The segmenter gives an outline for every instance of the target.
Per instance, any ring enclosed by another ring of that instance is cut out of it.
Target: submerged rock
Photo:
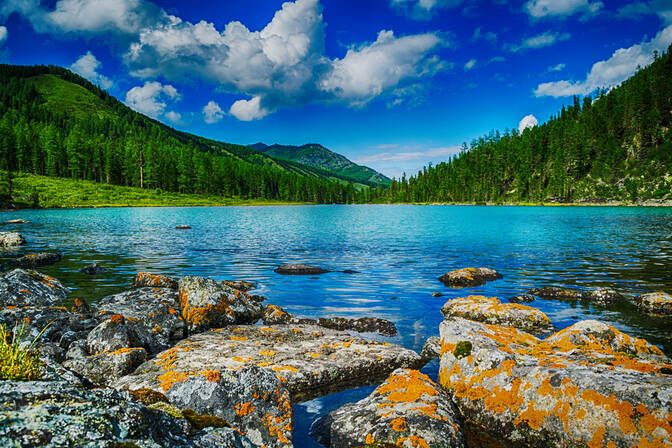
[[[672,295],[662,292],[655,292],[640,295],[634,299],[634,304],[643,312],[656,315],[668,315],[672,314]]]
[[[133,283],[133,288],[157,287],[162,288],[167,288],[177,290],[179,286],[178,283],[178,279],[173,277],[162,275],[154,274],[147,272],[141,272],[136,274]]]
[[[15,269],[0,278],[0,307],[15,306],[28,306],[53,305],[57,304],[66,297],[69,291],[59,281],[52,277],[32,270]]]
[[[331,272],[320,267],[302,264],[289,264],[278,267],[273,272],[284,275],[318,275]]]
[[[191,226],[187,225],[179,225],[175,226],[175,229],[181,230],[185,230],[192,229]]]
[[[451,394],[462,415],[469,416],[470,429],[478,440],[495,440],[499,445],[560,447],[581,446],[671,446],[669,412],[672,405],[672,378],[668,373],[671,366],[658,348],[641,339],[631,337],[608,325],[595,321],[582,321],[543,340],[513,328],[484,324],[459,318],[450,318],[441,323],[442,352],[439,377],[442,387]]]
[[[397,369],[388,379],[366,398],[355,403],[347,404],[331,412],[314,423],[310,431],[316,440],[327,447],[342,448],[354,448],[364,446],[422,447],[435,448],[453,447],[458,448],[466,447],[465,437],[460,427],[461,417],[452,401],[430,378],[416,370]]]
[[[183,343],[140,366],[134,374],[120,379],[114,387],[129,390],[150,389],[165,395],[171,403],[181,409],[188,408],[202,414],[208,414],[225,419],[228,423],[237,428],[254,443],[271,447],[291,447],[292,423],[292,409],[289,399],[289,394],[277,376],[271,371],[252,365],[231,369],[221,366],[215,362],[209,363],[202,358],[191,363],[189,368],[185,369],[184,356],[191,349],[198,350],[198,341]],[[198,353],[202,356],[217,358],[217,347],[209,346],[215,353]]]
[[[170,378],[189,378],[192,372],[215,370],[220,372],[237,370],[250,365],[256,365],[279,376],[285,383],[294,400],[304,401],[347,388],[371,384],[385,377],[397,367],[418,368],[423,365],[423,361],[417,353],[396,345],[353,337],[347,333],[310,325],[279,325],[272,327],[242,326],[227,327],[196,335],[180,343],[139,367],[134,374],[120,380],[120,384],[132,389],[147,387],[164,392],[171,387]]]
[[[502,275],[493,269],[482,267],[476,268],[471,267],[452,271],[440,276],[439,280],[447,286],[458,287],[479,286],[484,284],[488,281],[496,280],[502,278]]]
[[[534,302],[535,299],[534,296],[528,294],[524,294],[522,295],[517,295],[508,299],[511,303],[529,303]]]
[[[16,224],[26,224],[31,222],[23,219],[12,219],[1,223],[5,225]]]
[[[64,366],[85,378],[93,384],[97,386],[109,385],[114,381],[132,372],[147,359],[147,353],[145,349],[140,347],[124,348],[112,351],[107,351],[91,356],[73,358],[64,362]]]
[[[443,294],[439,292],[433,292],[431,295],[436,298],[443,297]]]
[[[546,314],[537,309],[524,305],[508,303],[501,303],[496,297],[474,296],[469,296],[465,298],[458,298],[448,301],[442,308],[443,317],[460,317],[471,320],[492,324],[497,324],[516,328],[533,333],[547,333],[553,329],[551,321]]]
[[[101,266],[96,263],[93,263],[81,269],[80,272],[81,272],[88,275],[98,275],[108,272],[105,268]]]
[[[584,297],[584,293],[581,291],[572,290],[563,288],[555,287],[544,287],[542,288],[535,288],[528,291],[529,294],[535,296],[545,299],[567,300],[574,301],[582,300]]]
[[[584,293],[584,299],[598,304],[603,306],[607,306],[612,305],[621,301],[625,300],[625,297],[616,291],[612,289],[608,288],[596,288],[598,289],[591,290]]]
[[[83,446],[110,447],[151,447],[163,446],[182,447],[189,446],[187,437],[179,423],[166,413],[148,408],[131,400],[128,394],[109,389],[88,390],[62,382],[20,382],[0,381],[0,422],[0,447],[25,447],[32,446],[57,447]]]
[[[427,339],[420,353],[422,358],[429,360],[434,359],[439,357],[441,352],[441,342],[440,338],[436,336],[432,336]]]
[[[370,317],[351,318],[335,317],[329,318],[318,318],[316,323],[320,326],[331,329],[338,330],[348,330],[367,333],[377,333],[389,337],[397,335],[397,330],[394,324],[388,320],[380,318]]]
[[[589,301],[602,306],[608,306],[623,300],[626,298],[613,289],[605,288],[598,288],[593,290],[583,291],[574,290],[556,287],[544,287],[542,288],[536,288],[529,290],[529,294],[545,299],[576,301]]]
[[[51,265],[61,260],[63,256],[59,253],[50,253],[45,252],[41,253],[28,254],[9,261],[11,266],[23,268],[30,268],[41,267]]]
[[[123,315],[126,320],[134,321],[142,325],[155,336],[159,345],[168,346],[172,342],[182,339],[187,336],[187,327],[181,315],[181,309],[178,299],[177,291],[169,288],[147,287],[142,287],[136,289],[105,297],[96,304],[100,314],[105,317],[116,314]]]
[[[252,299],[250,295],[242,291],[226,286],[211,279],[191,276],[179,278],[179,288],[178,297],[180,304],[182,317],[192,331],[201,331],[223,325],[253,323],[261,317],[263,308],[260,303]]]
[[[17,232],[0,232],[0,247],[16,247],[25,244],[26,242],[25,238],[21,234]]]

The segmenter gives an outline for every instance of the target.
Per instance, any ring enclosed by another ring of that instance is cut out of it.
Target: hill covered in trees
[[[415,176],[394,181],[388,189],[376,189],[365,192],[367,199],[376,202],[424,202],[493,203],[540,202],[672,201],[672,57],[671,46],[667,53],[655,56],[654,62],[609,92],[601,90],[593,97],[578,98],[543,125],[526,130],[519,135],[517,131],[495,132],[463,145],[461,153],[443,163],[425,168]]]
[[[3,173],[0,183],[0,205],[12,204],[12,173],[21,173],[92,181],[100,183],[190,194],[214,195],[247,199],[263,199],[325,203],[341,203],[355,201],[356,187],[347,179],[337,174],[291,161],[276,159],[249,147],[224,143],[177,131],[132,110],[93,84],[63,68],[51,66],[22,66],[0,65],[0,169]]]
[[[256,143],[250,147],[278,159],[289,160],[335,173],[345,178],[354,182],[368,185],[374,187],[380,185],[386,186],[390,184],[391,180],[377,171],[365,166],[358,165],[341,155],[334,152],[319,144],[311,143],[300,146],[295,146],[274,144],[269,146],[263,143]]]

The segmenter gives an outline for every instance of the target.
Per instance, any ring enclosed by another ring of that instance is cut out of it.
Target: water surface
[[[441,317],[440,308],[448,299],[474,293],[507,298],[535,287],[550,285],[580,288],[610,286],[630,298],[644,292],[662,290],[672,292],[672,209],[597,207],[498,207],[381,205],[359,206],[313,206],[194,208],[132,208],[24,211],[0,215],[0,220],[19,218],[30,220],[31,224],[4,226],[3,230],[18,230],[29,240],[20,253],[50,250],[63,252],[64,261],[43,270],[61,280],[77,295],[93,301],[128,288],[136,271],[149,271],[174,275],[197,275],[223,279],[243,279],[257,282],[260,288],[254,291],[298,316],[378,316],[394,321],[401,335],[387,340],[419,351],[428,336],[437,335]],[[545,312],[559,329],[583,319],[601,319],[631,334],[644,337],[672,354],[672,319],[648,317],[638,312],[630,302],[606,309],[582,303],[539,300],[532,304]],[[356,401],[371,392],[369,387],[333,395],[295,406],[296,446],[318,446],[307,437],[307,428],[316,417],[348,401]],[[447,271],[468,266],[487,266],[497,269],[505,278],[480,287],[457,290],[444,287],[436,278]],[[291,262],[315,264],[334,271],[352,269],[359,274],[330,273],[317,277],[275,275],[273,268]],[[93,261],[106,267],[108,273],[92,278],[77,271]],[[423,370],[435,378],[438,368],[435,361]],[[174,230],[177,224],[190,224],[191,230]],[[433,298],[431,292],[441,292],[445,297]]]

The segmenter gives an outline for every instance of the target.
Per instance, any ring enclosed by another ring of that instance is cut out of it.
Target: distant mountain
[[[301,164],[318,168],[333,173],[338,176],[356,182],[372,186],[383,185],[389,185],[392,181],[382,174],[370,168],[356,164],[345,157],[330,150],[319,144],[311,143],[300,146],[278,145],[280,144],[268,145],[260,142],[248,146],[257,151],[262,152],[274,158],[296,162]]]

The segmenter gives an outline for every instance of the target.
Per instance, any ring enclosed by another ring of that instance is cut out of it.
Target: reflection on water
[[[394,320],[401,334],[389,340],[419,351],[426,337],[438,334],[441,305],[451,298],[471,293],[509,297],[533,287],[551,285],[584,288],[600,286],[612,287],[629,297],[646,291],[665,290],[672,292],[672,210],[640,208],[481,207],[392,205],[388,206],[326,206],[102,209],[25,211],[10,214],[12,218],[25,218],[33,223],[6,227],[2,230],[18,229],[30,242],[20,253],[54,249],[63,253],[65,260],[44,270],[64,282],[77,294],[93,301],[128,287],[134,273],[145,270],[176,275],[199,275],[222,279],[244,279],[256,281],[260,287],[256,292],[299,316],[327,315],[376,316]],[[557,327],[563,328],[581,319],[602,319],[634,335],[643,336],[672,354],[672,319],[642,316],[629,302],[607,309],[579,303],[539,300],[532,304],[547,313]],[[501,272],[505,278],[477,288],[454,290],[441,285],[436,278],[449,270],[469,266],[489,266]],[[303,431],[315,417],[343,403],[366,396],[367,388],[333,395],[297,408],[297,446],[311,446]],[[275,266],[292,262],[304,262],[335,270],[356,269],[360,274],[329,273],[316,278],[274,274]],[[108,273],[92,278],[77,271],[95,261],[107,268]],[[177,224],[189,224],[193,230],[174,230]],[[425,369],[435,376],[438,367],[433,363]],[[430,296],[434,290],[445,294],[441,299]]]

